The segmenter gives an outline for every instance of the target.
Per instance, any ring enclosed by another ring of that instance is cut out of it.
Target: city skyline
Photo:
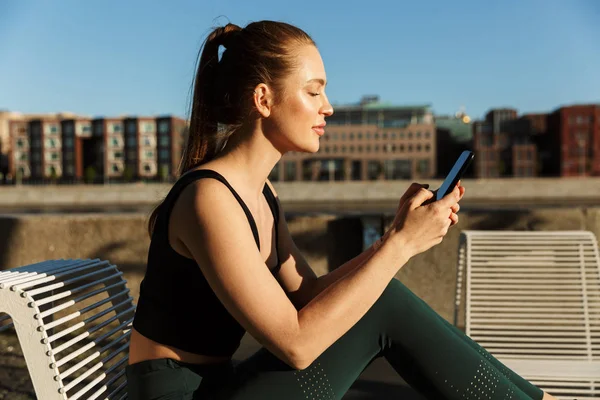
[[[134,1],[129,3],[103,2],[102,6],[68,2],[32,6],[14,2],[3,3],[0,19],[0,36],[10,39],[0,43],[3,62],[0,66],[0,109],[29,113],[66,111],[90,116],[143,115],[171,114],[186,118],[189,92],[198,50],[210,27],[231,21],[242,26],[255,19],[277,19],[296,24],[312,35],[321,51],[328,76],[328,95],[334,106],[355,103],[365,94],[378,94],[382,100],[397,105],[430,104],[435,115],[454,114],[462,106],[473,119],[482,119],[489,108],[514,107],[521,113],[548,113],[561,106],[586,103],[600,103],[600,56],[594,44],[600,40],[600,28],[592,23],[600,14],[600,3],[581,0],[568,3],[536,0],[523,4],[513,1],[495,5],[467,1],[430,5],[385,3],[338,8],[334,5],[310,3],[284,5],[270,1],[248,4],[223,1],[199,5],[188,1],[169,6],[157,6]]]

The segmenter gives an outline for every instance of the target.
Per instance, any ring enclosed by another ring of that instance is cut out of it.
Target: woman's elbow
[[[291,367],[297,370],[301,370],[305,369],[311,365],[315,361],[317,357],[314,353],[310,348],[310,346],[305,346],[301,344],[301,341],[292,341],[287,347],[285,352],[286,356],[285,362]]]

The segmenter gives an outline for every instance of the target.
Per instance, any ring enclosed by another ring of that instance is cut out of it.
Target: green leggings
[[[462,332],[440,316],[398,280],[393,279],[377,301],[360,321],[316,359],[309,367],[303,370],[294,370],[263,348],[237,365],[229,363],[213,366],[196,366],[167,359],[144,361],[127,367],[129,400],[204,399],[234,400],[282,399],[289,400],[324,399],[341,399],[362,372],[375,358],[383,356],[407,383],[427,399],[542,400],[543,391],[510,370]]]

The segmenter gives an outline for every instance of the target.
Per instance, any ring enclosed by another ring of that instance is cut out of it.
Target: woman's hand
[[[407,199],[411,198],[412,196],[422,188],[428,189],[430,184],[420,184],[415,182],[411,184],[404,194],[401,196],[398,207],[396,213],[402,208]],[[460,205],[458,203],[452,206],[453,213],[450,217],[452,221],[451,225],[455,225],[458,221],[458,216],[456,215],[460,209]],[[458,180],[457,186],[459,187],[460,193],[459,202],[465,194],[465,188],[461,186],[461,180]],[[432,191],[433,197],[425,202],[424,205],[430,204],[434,202],[437,195],[438,189]]]
[[[457,213],[460,207],[457,202],[463,197],[465,190],[458,182],[452,192],[439,201],[435,201],[425,204],[434,197],[434,192],[427,190],[425,185],[413,183],[401,198],[397,213],[391,226],[384,236],[384,240],[398,241],[408,249],[409,254],[413,256],[427,250],[440,242],[447,233],[449,227],[458,223]]]

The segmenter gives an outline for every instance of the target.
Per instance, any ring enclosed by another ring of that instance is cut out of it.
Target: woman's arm
[[[374,253],[376,247],[381,243],[381,239],[360,254],[328,273],[317,277],[301,252],[297,247],[290,233],[283,208],[276,191],[271,182],[266,180],[276,199],[279,211],[278,240],[279,246],[278,250],[279,256],[282,261],[278,279],[298,311],[326,288],[368,260]]]
[[[357,256],[343,264],[339,267],[330,272],[319,277],[312,283],[311,293],[309,301],[320,293],[329,286],[353,270],[361,265],[372,257],[385,238],[379,238],[374,244]]]
[[[330,284],[298,311],[285,292],[266,266],[253,238],[247,219],[238,202],[221,182],[214,180],[200,180],[186,188],[177,201],[173,210],[171,222],[176,224],[177,237],[190,251],[216,295],[227,310],[249,333],[271,352],[294,368],[303,369],[307,366],[362,318],[379,297],[399,269],[410,257],[401,242],[405,236],[395,235],[394,242],[387,240],[372,257]]]

